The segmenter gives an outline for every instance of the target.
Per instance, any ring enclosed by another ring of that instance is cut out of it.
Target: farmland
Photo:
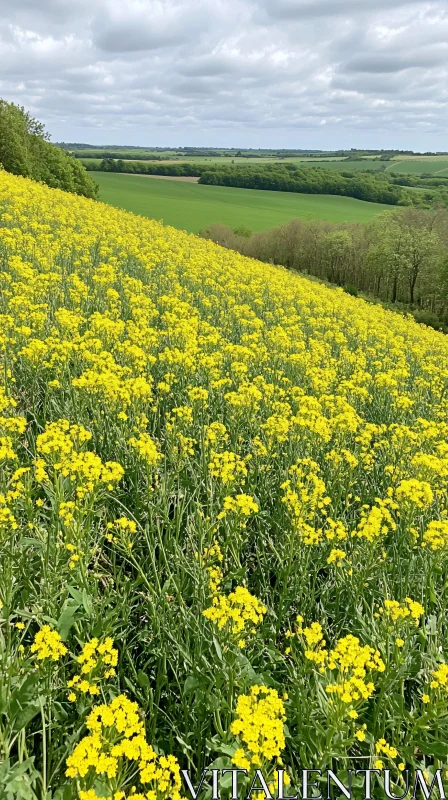
[[[285,153],[281,155],[275,153],[245,154],[227,153],[216,150],[214,154],[198,155],[193,152],[182,152],[173,150],[158,151],[147,149],[109,148],[108,152],[112,158],[125,160],[130,158],[144,162],[153,162],[170,164],[177,163],[190,163],[195,164],[256,166],[280,163],[291,163],[310,168],[321,166],[326,169],[333,169],[339,171],[389,171],[401,174],[419,175],[424,173],[443,176],[448,168],[448,155],[396,155],[385,161],[380,159],[377,155],[364,155],[358,158],[324,153],[311,156],[304,154]],[[103,157],[100,149],[85,149],[71,151],[87,166],[99,165]]]
[[[280,159],[276,158],[251,158],[237,157],[230,159],[217,156],[213,157],[189,156],[187,157],[169,157],[161,159],[142,158],[137,161],[172,164],[177,163],[189,163],[221,165],[225,166],[234,165],[256,166],[277,163],[292,163],[311,168],[319,166],[340,171],[347,171],[384,170],[387,164],[374,160],[358,160],[348,161],[339,157],[317,159],[293,157]],[[92,158],[80,159],[85,166],[102,163],[100,158]],[[117,159],[122,157],[125,161],[126,155],[116,157]]]
[[[399,160],[390,162],[387,166],[386,171],[390,171],[400,173],[413,175],[430,174],[436,176],[448,176],[448,160],[446,157],[436,158],[429,158],[423,159]]]
[[[378,204],[359,201],[351,198],[332,196],[319,196],[241,189],[217,186],[206,186],[174,181],[154,180],[148,177],[130,175],[93,172],[93,176],[100,188],[100,198],[110,204],[191,232],[197,232],[213,223],[219,222],[233,227],[245,225],[254,230],[263,230],[295,217],[341,221],[368,221],[389,207]]]
[[[448,470],[448,338],[403,316],[142,217],[0,171],[1,316],[0,475],[0,676],[2,704],[0,789],[5,796],[81,800],[110,797],[143,800],[179,800],[185,793],[179,769],[240,768],[249,772],[242,782],[247,790],[258,767],[273,782],[281,758],[292,795],[299,788],[303,764],[333,770],[347,783],[347,769],[389,769],[393,795],[404,794],[404,770],[448,768],[448,650],[447,646]],[[132,178],[155,192],[165,182]],[[206,188],[166,181],[166,187]]]

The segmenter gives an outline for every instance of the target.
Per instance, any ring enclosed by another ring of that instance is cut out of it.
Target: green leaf
[[[58,788],[55,792],[53,796],[53,800],[72,800],[73,796],[73,791],[71,785],[66,785],[66,786]]]
[[[27,726],[30,721],[40,712],[40,705],[36,703],[29,703],[26,707],[22,708],[17,714],[14,719],[13,728],[14,732],[18,732]]]
[[[84,591],[83,589],[82,596],[82,603],[85,610],[89,617],[92,613],[92,603],[91,598],[85,589]]]
[[[150,682],[148,677],[146,673],[141,670],[140,669],[137,675],[137,679],[140,686],[140,687],[145,688],[149,688],[150,686]]]
[[[220,752],[231,757],[233,757],[234,754],[238,748],[238,746],[236,743],[233,745],[229,745],[221,744],[219,748],[219,752]]]
[[[433,756],[445,760],[448,755],[448,744],[441,742],[434,742],[428,743],[428,741],[423,742],[421,741],[415,741],[415,744],[423,754]]]
[[[223,658],[222,657],[222,651],[218,641],[217,641],[216,637],[213,636],[213,641],[216,652],[220,661],[222,662]]]
[[[30,706],[34,708],[36,697],[38,694],[37,688],[39,680],[39,676],[37,672],[33,672],[25,677],[22,683],[15,687],[11,694],[9,705],[9,711],[8,715],[13,724],[13,729],[17,732],[26,725],[29,720],[35,716],[34,712],[28,720],[26,714],[22,717],[18,716]]]
[[[197,688],[200,686],[200,681],[199,683],[198,679],[193,676],[188,676],[185,681],[184,684],[184,694],[188,694],[192,692]]]
[[[68,591],[72,597],[78,604],[78,605],[82,605],[83,603],[83,594],[77,589],[75,587],[69,586]]]
[[[79,607],[79,605],[75,600],[67,602],[71,602],[62,612],[57,622],[56,627],[61,637],[62,641],[66,641],[71,627],[74,624],[76,613]]]

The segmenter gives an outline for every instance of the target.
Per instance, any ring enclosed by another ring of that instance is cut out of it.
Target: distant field
[[[414,158],[407,160],[394,160],[387,165],[386,172],[393,172],[405,174],[418,175],[425,173],[429,173],[433,175],[444,175],[448,174],[448,157],[440,157]]]
[[[342,157],[321,158],[323,159],[312,158],[290,157],[281,159],[273,157],[236,157],[230,158],[217,156],[213,157],[195,156],[180,156],[165,154],[163,158],[155,160],[154,155],[147,153],[139,155],[138,162],[156,161],[156,163],[208,163],[228,165],[231,164],[264,164],[284,162],[291,163],[302,163],[305,165],[310,165],[323,163],[336,164],[343,162]],[[86,159],[82,159],[83,163],[98,164],[103,159],[99,158],[90,158]],[[114,154],[114,160],[121,158],[125,161],[129,156],[125,153]]]
[[[162,164],[175,163],[201,163],[220,164],[227,166],[234,164],[256,165],[278,163],[289,163],[300,164],[303,168],[321,166],[322,168],[343,171],[381,170],[386,166],[384,162],[369,160],[360,160],[348,162],[340,158],[324,159],[306,159],[293,157],[284,159],[262,158],[234,158],[234,159],[215,157],[206,158],[204,157],[172,158],[168,157],[159,161],[155,161],[148,156],[145,158],[134,159],[133,163],[149,162]],[[90,158],[81,160],[84,165],[98,166],[101,160]],[[126,160],[125,155],[122,159]]]
[[[93,172],[92,175],[100,187],[100,199],[112,205],[147,217],[156,219],[180,229],[195,233],[213,223],[217,222],[231,226],[245,225],[254,230],[264,230],[296,217],[327,220],[339,222],[348,221],[366,222],[384,210],[391,210],[391,206],[365,202],[345,197],[322,195],[310,195],[203,185],[178,181],[153,180],[131,175]]]
[[[432,155],[428,156],[410,155],[401,155],[395,156],[394,160],[401,161],[410,161],[414,160],[425,161],[429,162],[430,161],[447,161],[448,157],[445,153],[445,155]]]
[[[354,171],[377,170],[384,169],[384,162],[372,160],[363,160],[358,160],[351,161],[341,160],[332,160],[328,162],[321,163],[321,166],[326,169],[331,169],[341,171]],[[314,166],[310,161],[303,163],[303,166]]]

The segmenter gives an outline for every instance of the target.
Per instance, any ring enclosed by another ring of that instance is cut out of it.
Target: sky
[[[410,149],[423,152],[448,150],[448,0],[172,0],[0,0],[0,97],[22,105],[45,124],[54,141],[164,146],[270,147],[328,149],[356,147]]]

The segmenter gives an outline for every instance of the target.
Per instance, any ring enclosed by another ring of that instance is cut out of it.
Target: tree
[[[324,249],[324,257],[327,267],[328,273],[328,280],[341,286],[345,276],[343,275],[344,267],[350,263],[353,240],[348,230],[337,230],[326,234],[323,239]]]
[[[52,145],[42,123],[36,120],[23,108],[0,99],[0,163],[6,171],[46,183],[49,186],[93,198],[97,196],[98,188],[81,163],[61,149]]]
[[[391,302],[396,303],[399,298],[399,287],[407,287],[407,296],[400,298],[414,305],[417,281],[430,282],[434,280],[439,268],[441,257],[441,243],[439,237],[433,230],[418,225],[416,215],[407,217],[400,215],[387,216],[382,215],[372,226],[376,239],[370,248],[369,257],[372,264],[380,273],[387,275],[391,284]]]

